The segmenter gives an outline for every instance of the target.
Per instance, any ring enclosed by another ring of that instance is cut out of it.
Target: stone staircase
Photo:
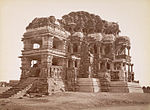
[[[109,88],[109,92],[120,93],[129,93],[129,91],[128,87],[127,82],[121,81],[111,81],[110,84]]]
[[[128,82],[129,93],[143,93],[143,90],[139,84],[139,83],[132,82]]]
[[[99,92],[100,91],[100,87],[99,80],[95,78],[78,78],[77,81],[76,91],[81,92]]]
[[[130,82],[118,81],[113,81],[110,83],[109,90],[111,92],[120,93],[118,92],[123,93],[143,93],[143,91],[139,84],[139,83]]]
[[[100,79],[100,84],[101,92],[109,92],[109,89],[110,83],[103,79]]]
[[[27,79],[18,83],[18,84],[11,88],[1,94],[0,93],[0,98],[7,98],[12,97],[17,98],[23,96],[26,92],[27,91],[30,89],[33,83],[37,78],[32,77],[34,78],[30,77],[32,78],[27,78]]]

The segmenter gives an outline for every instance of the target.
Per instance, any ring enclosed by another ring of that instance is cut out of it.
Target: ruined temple
[[[134,80],[134,74],[133,65],[130,53],[131,45],[129,37],[119,35],[120,30],[118,24],[114,22],[110,22],[103,20],[100,16],[92,14],[82,11],[77,12],[72,12],[66,15],[62,16],[62,19],[57,19],[53,16],[40,18],[36,18],[26,27],[26,31],[23,36],[22,40],[24,47],[22,51],[22,55],[20,56],[22,64],[21,68],[22,72],[19,84],[8,91],[14,90],[10,96],[6,93],[9,97],[12,96],[20,96],[27,93],[51,94],[57,92],[63,91],[94,92],[143,92],[138,82]]]

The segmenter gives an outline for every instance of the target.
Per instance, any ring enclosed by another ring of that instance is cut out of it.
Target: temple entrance
[[[31,77],[39,77],[40,72],[41,70],[40,65],[41,67],[41,60],[39,59],[33,59],[31,62],[31,67],[29,72]]]

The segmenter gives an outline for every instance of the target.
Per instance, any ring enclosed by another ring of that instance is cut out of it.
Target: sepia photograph
[[[150,110],[150,0],[0,0],[0,110]]]

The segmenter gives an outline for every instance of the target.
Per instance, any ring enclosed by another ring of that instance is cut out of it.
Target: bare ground
[[[33,98],[13,99],[0,99],[0,110],[100,110],[128,110],[150,110],[150,94],[146,93],[91,93],[73,92],[67,92],[63,93],[58,93],[50,96],[46,96],[38,98]]]

